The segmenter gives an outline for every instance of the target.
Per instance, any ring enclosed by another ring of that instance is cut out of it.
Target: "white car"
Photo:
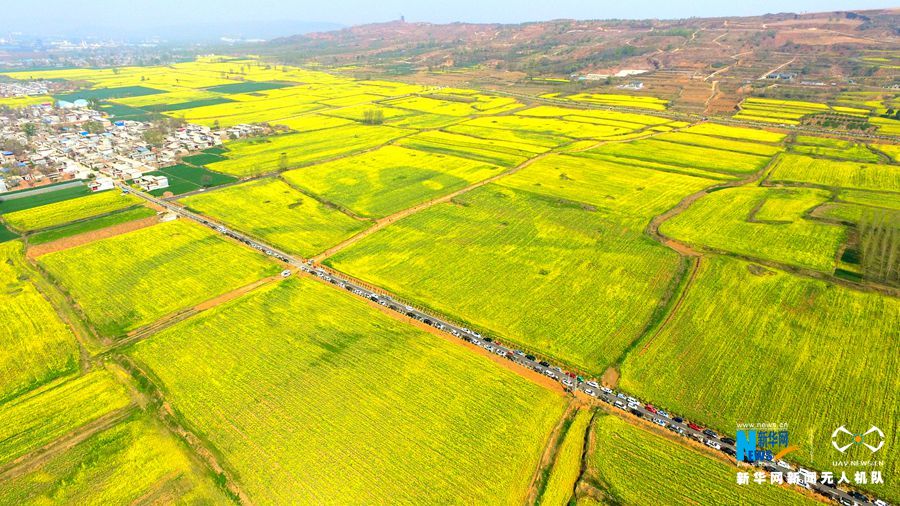
[[[591,396],[596,396],[596,395],[595,391],[589,388],[587,389],[585,389],[585,393]]]
[[[573,383],[570,378],[565,378],[562,382],[565,386],[570,387],[574,386],[573,385]]]
[[[722,446],[718,443],[714,441],[708,439],[704,441],[707,446],[716,450],[720,450]]]
[[[611,394],[614,392],[609,388],[605,387],[601,387],[600,389],[603,393],[607,394]]]
[[[795,469],[789,463],[783,460],[778,460],[776,463],[778,466],[792,470]]]
[[[595,389],[599,388],[599,384],[595,381],[587,381],[586,384],[591,387]]]

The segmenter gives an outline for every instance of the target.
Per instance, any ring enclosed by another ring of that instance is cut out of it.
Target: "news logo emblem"
[[[789,435],[787,430],[736,430],[736,460],[751,463],[761,460],[773,460],[778,457],[780,457],[796,448],[797,447],[789,447]],[[780,449],[777,455],[773,455],[774,449]]]
[[[843,426],[839,426],[832,434],[832,446],[842,454],[852,447],[861,445],[867,448],[873,453],[879,451],[883,446],[885,442],[885,438],[884,434],[878,427],[874,426],[862,434],[853,433]],[[871,444],[867,441],[875,442],[877,444]]]

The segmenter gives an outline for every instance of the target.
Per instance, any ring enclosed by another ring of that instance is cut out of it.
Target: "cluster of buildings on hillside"
[[[213,131],[208,127],[192,124],[186,124],[170,131],[156,147],[147,142],[145,134],[152,124],[135,121],[111,121],[101,113],[85,107],[58,108],[49,103],[0,114],[0,192],[19,187],[31,187],[47,183],[70,179],[92,179],[92,189],[99,190],[111,187],[113,179],[127,180],[141,178],[144,173],[177,163],[179,157],[222,144],[223,137],[227,138],[231,129],[224,131]],[[162,181],[148,181],[149,186],[159,186]],[[235,134],[253,129],[236,129]]]
[[[26,96],[45,95],[49,93],[48,82],[44,81],[16,81],[14,82],[0,82],[0,97],[17,97]]]

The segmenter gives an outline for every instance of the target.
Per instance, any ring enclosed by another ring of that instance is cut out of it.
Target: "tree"
[[[212,125],[212,129],[215,130],[219,130],[220,128],[220,124],[218,119],[215,119]]]
[[[143,140],[149,145],[157,148],[163,146],[166,137],[165,132],[158,128],[151,127],[142,134]]]
[[[37,128],[35,124],[31,123],[27,123],[21,127],[26,136],[30,140],[36,134]]]
[[[286,152],[282,152],[280,155],[279,164],[279,169],[280,171],[284,171],[288,169],[289,163],[288,156]]]
[[[92,134],[98,134],[102,133],[106,130],[101,123],[97,121],[90,121],[85,124],[85,130]]]

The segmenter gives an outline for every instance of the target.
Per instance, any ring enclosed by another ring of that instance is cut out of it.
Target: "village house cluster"
[[[242,125],[221,131],[212,131],[209,127],[193,124],[184,124],[168,131],[161,144],[152,147],[146,140],[144,132],[153,127],[151,123],[134,121],[111,121],[102,114],[77,101],[60,106],[49,103],[0,113],[0,192],[69,179],[91,179],[91,189],[98,190],[111,188],[113,179],[129,180],[141,178],[144,174],[177,163],[179,157],[222,144],[223,139],[256,134],[254,126]],[[148,185],[157,188],[168,183],[160,180],[147,180]]]

